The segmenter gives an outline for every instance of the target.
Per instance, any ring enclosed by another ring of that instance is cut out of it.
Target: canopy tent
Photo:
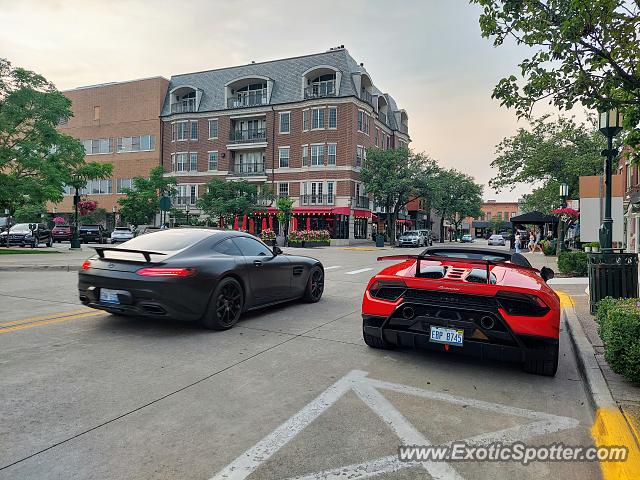
[[[517,216],[511,217],[510,221],[514,228],[517,225],[537,225],[554,224],[558,223],[558,219],[552,215],[546,215],[541,212],[537,211],[533,211]]]

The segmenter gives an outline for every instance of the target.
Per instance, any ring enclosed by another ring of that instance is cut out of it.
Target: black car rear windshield
[[[123,248],[148,251],[152,251],[171,252],[181,250],[193,245],[217,232],[213,230],[179,229],[171,229],[169,230],[163,230],[142,235],[129,240]]]

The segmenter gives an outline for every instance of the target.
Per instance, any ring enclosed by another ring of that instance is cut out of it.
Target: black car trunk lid
[[[116,247],[94,247],[97,253],[99,258],[90,260],[91,263],[90,267],[100,270],[105,270],[127,272],[134,272],[145,266],[152,264],[156,265],[164,263],[169,256],[168,252],[127,249]]]

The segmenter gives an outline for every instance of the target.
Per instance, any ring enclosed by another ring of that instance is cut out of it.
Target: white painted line
[[[531,423],[519,425],[458,440],[452,440],[449,444],[459,441],[475,444],[486,444],[497,441],[508,443],[525,440],[532,437],[574,428],[579,424],[577,419],[468,398],[367,378],[367,372],[353,370],[340,379],[279,427],[241,455],[210,480],[244,480],[299,433],[341,398],[350,389],[390,427],[404,444],[430,445],[430,442],[377,390],[389,390],[401,393],[502,414],[506,414],[536,420]],[[329,469],[297,477],[293,480],[347,479],[352,480],[368,478],[421,465],[434,479],[463,479],[452,467],[444,462],[400,462],[396,454],[366,462]]]
[[[373,270],[372,266],[368,268],[364,268],[357,270],[349,271],[344,273],[348,275],[353,275],[368,271]]]
[[[588,285],[589,281],[588,277],[566,277],[561,278],[556,278],[550,279],[547,283],[551,285]]]
[[[341,268],[343,267],[341,266],[337,265],[339,266],[334,266],[324,267],[325,272],[327,270],[331,270]]]

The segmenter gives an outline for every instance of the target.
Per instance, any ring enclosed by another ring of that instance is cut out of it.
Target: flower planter
[[[587,253],[590,253],[592,249],[592,247],[584,247],[584,251]]]
[[[288,244],[289,247],[296,248],[304,248],[305,244],[305,242],[295,242],[290,240]]]
[[[305,241],[304,244],[305,248],[321,247],[325,246],[329,246],[330,242],[328,241]]]
[[[275,245],[282,247],[285,245],[285,238],[283,235],[279,235],[278,237],[277,235],[275,242],[276,242]]]

